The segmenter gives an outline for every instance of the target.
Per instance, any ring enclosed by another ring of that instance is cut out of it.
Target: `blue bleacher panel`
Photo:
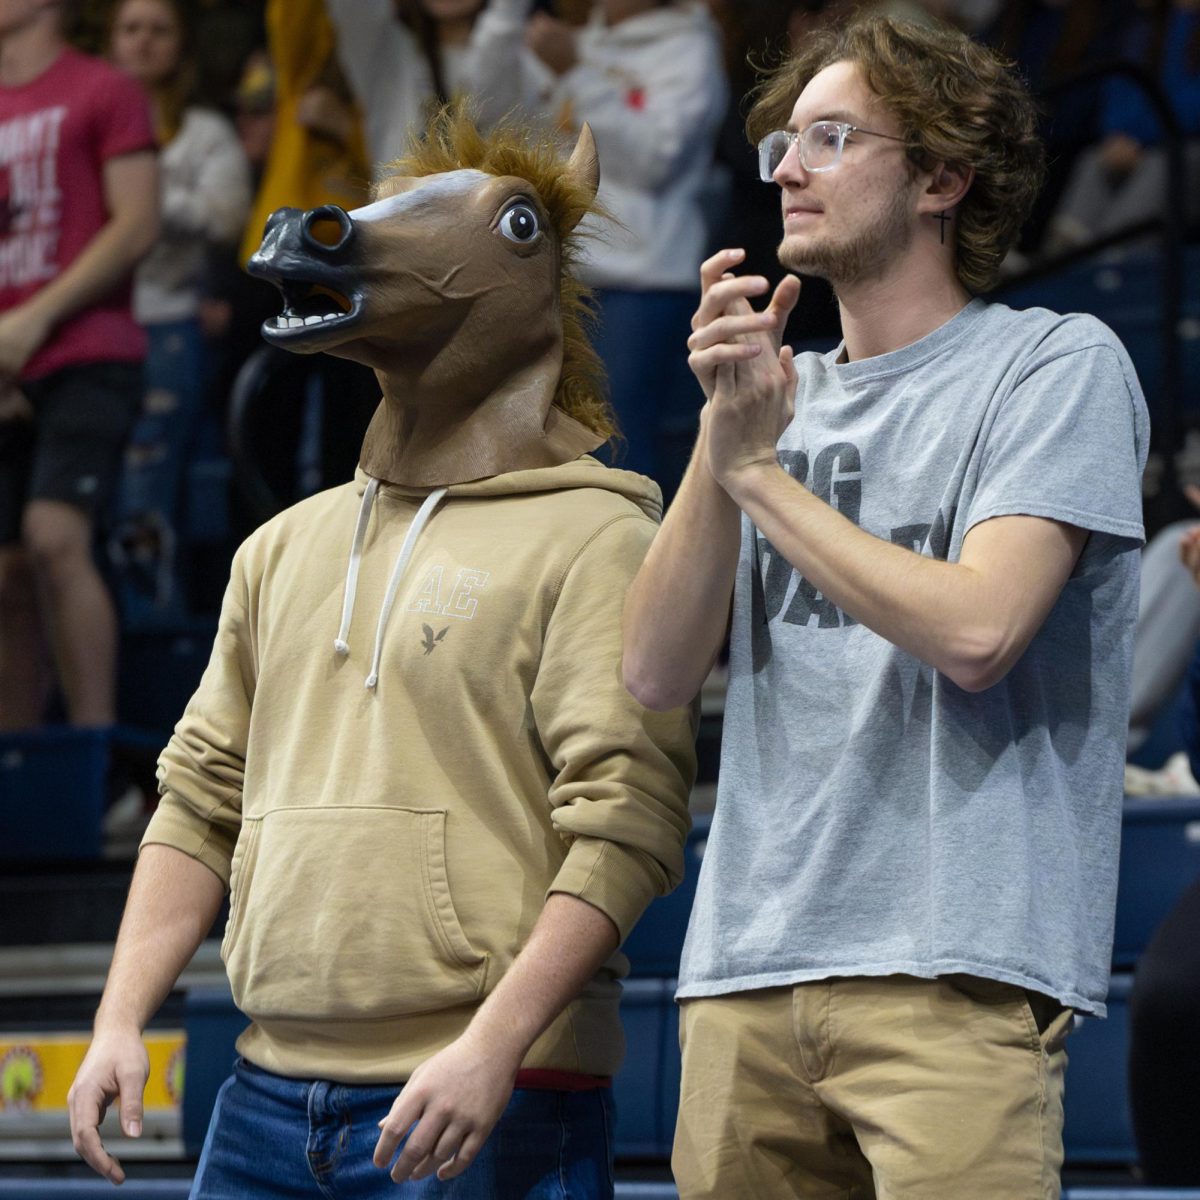
[[[673,1007],[674,980],[661,979],[633,979],[626,982],[621,1012],[627,1045],[624,1065],[614,1081],[614,1098],[617,1112],[616,1131],[616,1152],[619,1157],[644,1158],[661,1158],[673,1134],[675,1112],[674,1106],[668,1114],[663,1104],[664,1093],[668,1086],[671,1063],[678,1060],[678,1051],[672,1055],[669,1044],[669,1012]]]
[[[681,950],[696,889],[700,864],[708,836],[710,817],[702,814],[696,818],[685,848],[685,876],[683,882],[670,894],[654,901],[630,934],[622,948],[630,962],[631,976],[638,977],[677,977]]]
[[[187,468],[183,536],[184,542],[223,542],[230,537],[230,496],[232,488],[232,464],[228,458],[214,456],[193,461]]]
[[[1162,252],[1156,247],[1129,251],[1092,258],[1048,277],[1026,284],[1000,289],[996,298],[1015,308],[1045,307],[1061,313],[1084,312],[1097,316],[1114,330],[1125,346],[1135,366],[1153,418],[1164,410],[1162,344]],[[1200,288],[1192,281],[1200,279],[1200,247],[1192,246],[1185,248],[1185,291],[1180,332],[1184,379],[1195,379],[1200,372]],[[1185,392],[1185,407],[1195,416],[1198,398],[1191,388]]]
[[[1065,1158],[1068,1164],[1099,1163],[1133,1163],[1137,1160],[1128,1095],[1127,1068],[1129,1042],[1128,1006],[1132,975],[1113,974],[1107,999],[1108,1015],[1106,1020],[1082,1019],[1067,1041],[1068,1065],[1066,1079],[1064,1139]]]
[[[1200,1200],[1200,1188],[1148,1187],[1115,1186],[1090,1186],[1066,1189],[1062,1200]]]
[[[1113,962],[1118,969],[1131,967],[1185,889],[1200,876],[1200,800],[1194,797],[1126,801],[1124,810]]]
[[[38,730],[0,735],[0,859],[83,859],[99,857],[110,739],[105,730],[52,727]]]
[[[108,1182],[98,1179],[87,1180],[0,1179],[0,1200],[108,1200],[115,1195],[122,1200],[187,1200],[191,1182],[187,1180],[128,1180],[116,1193]],[[1091,1186],[1065,1189],[1062,1200],[1200,1200],[1200,1189],[1131,1187],[1115,1184],[1107,1186]],[[615,1200],[678,1200],[678,1192],[672,1183],[658,1181],[618,1181],[615,1188]]]
[[[1103,1186],[1093,1186],[1064,1189],[1062,1200],[1200,1200],[1200,1189],[1129,1187],[1118,1184]],[[616,1200],[678,1200],[678,1193],[673,1184],[665,1182],[619,1182],[616,1186]]]
[[[118,710],[121,723],[157,733],[163,743],[169,736],[199,682],[209,658],[216,630],[216,620],[194,618],[181,627],[167,630],[144,630],[124,633],[121,640],[118,687]]]
[[[197,1158],[201,1151],[218,1090],[232,1072],[236,1053],[234,1043],[249,1022],[235,1006],[227,986],[191,989],[186,996],[184,1020],[186,1039],[186,1061],[184,1094],[182,1108],[182,1136],[186,1154]]]

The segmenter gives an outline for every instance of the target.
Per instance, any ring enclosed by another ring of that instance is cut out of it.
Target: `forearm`
[[[141,852],[134,874],[105,989],[96,1017],[97,1033],[107,1026],[144,1029],[208,933],[219,911],[225,888],[219,878],[200,862],[167,845],[147,845]]]
[[[481,1044],[508,1054],[515,1070],[539,1036],[578,994],[619,946],[619,934],[613,922],[596,907],[572,895],[557,893],[550,895],[528,941],[498,986],[482,1005],[470,1025],[468,1035],[479,1039]]]
[[[967,566],[929,558],[866,533],[775,465],[757,469],[728,484],[731,495],[770,544],[821,594],[860,623],[972,691],[993,681],[995,663],[1003,656],[1002,635],[996,628],[997,599],[978,572]]]
[[[121,283],[153,244],[158,235],[157,211],[138,218],[112,219],[94,237],[79,256],[58,276],[33,296],[26,304],[50,329],[105,296]]]
[[[724,641],[739,553],[741,524],[739,508],[711,476],[707,463],[706,430],[702,424],[696,447],[679,491],[627,595],[623,619],[623,672],[626,685],[637,699],[651,709],[666,710],[690,702],[698,692]]]

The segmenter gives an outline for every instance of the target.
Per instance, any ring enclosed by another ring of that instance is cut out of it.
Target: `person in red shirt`
[[[130,314],[130,271],[158,234],[158,181],[155,142],[146,97],[137,84],[110,66],[71,49],[62,37],[60,0],[0,0],[0,613],[0,729],[38,724],[43,706],[39,626],[48,634],[70,723],[102,727],[114,721],[116,613],[92,556],[93,529],[115,486],[124,443],[140,402],[144,337]]]

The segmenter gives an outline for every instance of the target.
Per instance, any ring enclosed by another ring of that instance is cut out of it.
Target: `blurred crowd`
[[[8,4],[0,34],[0,270],[0,543],[0,730],[40,723],[57,691],[63,720],[88,726],[112,723],[116,611],[108,579],[138,571],[160,622],[183,614],[173,566],[186,466],[197,445],[221,446],[235,383],[257,401],[238,415],[266,495],[247,521],[349,474],[377,393],[365,370],[336,360],[284,363],[258,339],[259,323],[278,310],[273,290],[240,271],[274,208],[361,204],[376,168],[399,155],[436,106],[465,95],[485,125],[509,116],[561,130],[565,143],[587,121],[597,141],[602,167],[601,202],[617,221],[595,231],[582,271],[595,292],[596,335],[624,438],[612,452],[616,464],[655,477],[669,500],[693,440],[699,395],[687,372],[685,347],[700,261],[717,246],[745,246],[748,269],[777,280],[778,196],[762,184],[741,124],[756,73],[821,24],[869,7],[919,21],[952,21],[1004,50],[1043,97],[1051,176],[1013,265],[1113,236],[1159,217],[1165,181],[1164,137],[1174,123],[1185,137],[1187,174],[1200,171],[1200,0],[878,0],[665,0],[101,0]],[[61,52],[88,55],[98,82],[72,99],[82,113],[110,101],[118,74],[141,96],[145,135],[124,91],[121,130],[87,118],[94,177],[60,195],[63,211],[90,195],[95,219],[60,249],[57,284],[20,272],[36,222],[58,208],[21,205],[34,173],[68,169],[31,165],[24,133],[39,121],[35,92],[59,53],[12,75],[28,47],[26,16],[52,13]],[[807,282],[788,339],[812,345],[837,337],[837,310],[826,286]],[[123,389],[126,415],[98,433],[69,415],[71,398],[94,387]],[[103,444],[85,503],[63,489],[63,444]],[[108,169],[134,156],[159,176],[157,220],[135,214],[130,196],[154,186]],[[321,398],[302,428],[299,401],[316,376]],[[1124,73],[1096,75],[1091,67],[1126,62]]]

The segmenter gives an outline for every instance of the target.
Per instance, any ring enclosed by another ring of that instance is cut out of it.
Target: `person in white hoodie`
[[[328,14],[337,31],[339,61],[363,109],[369,153],[375,172],[403,154],[411,135],[424,129],[431,110],[467,89],[480,70],[478,61],[481,51],[472,29],[483,0],[326,0]]]
[[[695,282],[708,240],[704,204],[711,175],[713,151],[729,94],[718,29],[704,3],[651,0],[595,0],[588,23],[577,30],[543,12],[531,13],[532,0],[491,0],[474,28],[473,40],[478,50],[466,85],[488,119],[518,106],[572,133],[585,121],[593,131],[604,168],[598,201],[616,222],[602,231],[594,223],[580,271],[595,290],[600,319],[597,346],[608,371],[612,402],[627,441],[621,465],[656,478],[668,499],[679,481],[694,434],[700,399],[686,367],[684,345],[698,297]]]

